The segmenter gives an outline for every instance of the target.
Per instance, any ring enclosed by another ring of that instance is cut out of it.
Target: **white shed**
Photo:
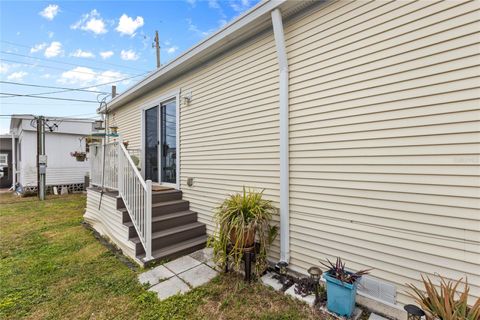
[[[85,137],[92,133],[93,124],[93,120],[89,119],[78,119],[55,117],[46,117],[47,121],[45,140],[45,147],[47,159],[46,183],[47,187],[62,187],[67,186],[71,191],[76,190],[84,190],[84,177],[88,174],[89,168],[89,161],[78,162],[70,153],[77,151],[86,151],[86,144]],[[37,150],[37,131],[35,122],[33,116],[18,115],[13,115],[11,121],[10,130],[17,139],[15,150],[13,150],[15,162],[15,178],[14,182],[20,185],[25,191],[32,191],[36,190],[37,184],[37,168],[36,164]]]

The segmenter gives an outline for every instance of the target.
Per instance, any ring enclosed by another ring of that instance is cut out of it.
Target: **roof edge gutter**
[[[281,11],[277,8],[271,11],[272,22],[275,41],[279,68],[279,104],[280,158],[280,261],[288,263],[290,259],[290,243],[289,204],[289,77],[288,62],[286,49]]]

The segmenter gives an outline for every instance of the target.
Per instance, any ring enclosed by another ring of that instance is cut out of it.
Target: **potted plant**
[[[323,276],[326,281],[327,293],[327,309],[330,311],[342,316],[350,317],[354,311],[356,294],[358,283],[358,281],[363,275],[368,274],[371,269],[358,271],[359,272],[350,272],[345,269],[345,263],[338,257],[335,264],[327,259],[328,264],[320,262],[329,269],[327,272],[323,273]]]
[[[128,149],[129,141],[123,141],[123,144],[126,149]]]
[[[70,153],[71,156],[76,158],[76,161],[82,162],[86,160],[86,156],[87,156],[86,152],[79,151],[75,151]]]
[[[266,269],[267,263],[267,249],[277,235],[277,226],[270,226],[270,221],[272,217],[277,211],[271,201],[263,199],[263,189],[260,193],[243,187],[243,193],[229,195],[215,210],[214,218],[216,222],[216,228],[214,236],[210,239],[209,244],[214,250],[214,256],[216,263],[224,267],[228,259],[235,267],[239,267],[245,250],[251,249],[255,244],[255,239],[258,239],[259,249],[256,256],[255,265],[257,274],[262,273]]]
[[[421,276],[424,287],[423,291],[412,284],[407,284],[412,291],[407,293],[418,303],[425,313],[428,319],[453,320],[476,320],[480,319],[480,299],[478,299],[473,306],[468,306],[469,287],[468,283],[465,279],[463,292],[459,291],[458,289],[462,283],[463,278],[455,282],[449,280],[439,275],[440,280],[439,289],[434,285],[430,278]]]

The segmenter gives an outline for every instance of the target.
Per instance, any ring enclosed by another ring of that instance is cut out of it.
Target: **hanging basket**
[[[80,162],[84,162],[86,160],[87,154],[84,152],[83,152],[76,151],[71,153],[71,156],[76,158],[76,161]]]

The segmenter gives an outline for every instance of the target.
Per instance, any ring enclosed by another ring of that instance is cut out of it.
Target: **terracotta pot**
[[[255,241],[255,228],[251,227],[250,228],[244,231],[243,235],[244,243],[243,248],[248,248],[253,246]],[[230,240],[232,244],[236,243],[237,241],[237,233],[235,229],[233,229],[230,233]]]

